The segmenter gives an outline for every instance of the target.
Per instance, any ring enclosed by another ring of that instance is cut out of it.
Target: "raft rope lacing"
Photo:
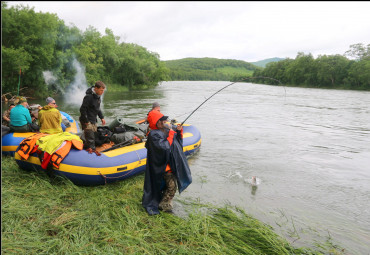
[[[118,179],[124,177],[129,174],[136,169],[136,167],[140,165],[141,164],[141,160],[142,160],[136,150],[134,151],[138,157],[139,160],[137,166],[134,168],[130,170],[125,172],[125,174],[119,176],[113,177],[108,177],[105,175],[103,175],[100,171],[96,171],[104,178],[105,184],[107,184],[107,179]]]

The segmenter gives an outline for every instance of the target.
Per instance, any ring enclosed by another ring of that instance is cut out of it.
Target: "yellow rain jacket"
[[[40,130],[41,133],[46,133],[50,134],[63,133],[62,126],[61,128],[62,118],[61,113],[55,108],[51,106],[47,105],[46,105],[39,111],[38,115]]]
[[[49,153],[50,155],[57,151],[64,141],[71,141],[74,146],[80,150],[82,149],[83,143],[79,136],[71,134],[72,133],[66,132],[62,132],[64,133],[55,134],[43,137],[37,140],[36,145],[39,145],[38,149],[45,152]]]

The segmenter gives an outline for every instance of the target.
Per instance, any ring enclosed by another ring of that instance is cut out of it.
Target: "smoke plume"
[[[45,83],[50,87],[50,86],[55,88],[61,92],[63,94],[64,94],[64,90],[59,85],[57,77],[55,77],[52,71],[44,71],[42,72]]]
[[[72,64],[74,69],[76,70],[76,74],[71,84],[67,87],[66,92],[64,96],[65,101],[71,104],[78,105],[79,107],[82,103],[85,93],[88,88],[88,86],[85,75],[85,69],[74,57]]]

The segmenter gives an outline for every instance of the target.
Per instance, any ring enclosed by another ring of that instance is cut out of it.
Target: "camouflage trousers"
[[[81,123],[81,127],[83,130],[85,139],[84,146],[85,149],[91,148],[91,149],[95,150],[95,134],[97,131],[97,124],[85,123],[83,123],[79,122]]]
[[[164,191],[162,199],[160,203],[159,204],[159,209],[164,211],[167,212],[171,212],[173,207],[172,204],[172,200],[175,195],[177,188],[177,183],[176,178],[173,173],[167,172],[164,175],[165,182],[166,184],[166,188]]]

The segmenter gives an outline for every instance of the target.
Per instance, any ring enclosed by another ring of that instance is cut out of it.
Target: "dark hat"
[[[47,105],[48,104],[54,101],[55,101],[52,97],[48,97],[46,100]]]
[[[168,116],[163,116],[158,120],[163,121],[164,121],[168,119]]]
[[[154,102],[152,106],[152,108],[159,107],[160,107],[160,104],[158,102]]]

